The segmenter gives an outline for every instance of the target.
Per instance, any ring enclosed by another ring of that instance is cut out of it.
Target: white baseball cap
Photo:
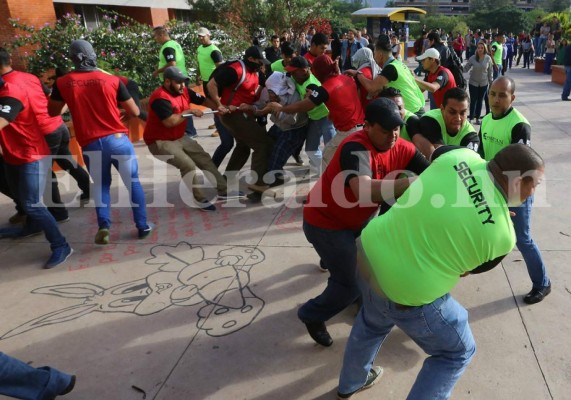
[[[211,35],[210,31],[206,28],[204,27],[200,27],[197,31],[197,35],[200,36],[209,36]]]
[[[418,62],[427,58],[440,59],[440,53],[437,49],[433,48],[429,48],[421,55],[415,58]]]

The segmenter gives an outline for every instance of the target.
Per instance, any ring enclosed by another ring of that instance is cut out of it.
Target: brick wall
[[[146,24],[152,27],[163,25],[169,20],[169,14],[167,9],[148,8],[142,7],[117,7],[117,11],[121,14],[126,15],[132,18],[138,22],[144,24]]]
[[[46,23],[52,23],[56,21],[55,13],[52,0],[0,0],[0,14],[2,17],[2,21],[0,21],[0,44],[4,46],[6,43],[10,43],[16,33],[12,27],[7,23],[8,18],[18,18],[23,22],[29,25],[40,26]],[[34,51],[30,48],[12,52],[12,58],[14,67],[18,69],[24,69],[22,57],[24,51]]]

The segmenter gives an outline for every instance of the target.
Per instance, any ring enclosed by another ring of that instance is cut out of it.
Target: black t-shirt
[[[435,119],[428,116],[423,116],[420,120],[419,126],[420,128],[420,133],[422,133],[430,143],[435,144],[442,145],[444,144],[441,127],[439,123]],[[480,142],[477,132],[471,132],[464,136],[460,143],[460,147],[468,147],[471,143],[475,143],[479,144]],[[471,148],[479,148],[477,147],[470,147]]]
[[[315,84],[311,84],[307,86],[307,89],[311,90],[311,92],[308,98],[317,106],[329,100],[329,94],[325,88],[321,86],[313,85]]]
[[[389,82],[396,81],[398,78],[398,72],[395,66],[390,63],[384,67],[380,75],[386,78]]]
[[[420,119],[417,115],[413,114],[406,120],[406,129],[409,136],[412,140],[412,137],[418,133],[420,133]]]
[[[116,95],[117,102],[123,102],[128,100],[132,98],[129,92],[121,80],[119,83],[119,87],[117,93],[117,97]],[[57,84],[52,85],[51,99],[58,101],[65,102],[65,101],[61,95]]]
[[[350,180],[354,177],[361,176],[367,176],[372,177],[372,173],[370,163],[370,155],[368,150],[361,143],[355,142],[348,142],[341,148],[340,161],[341,170],[344,174],[345,178],[345,185],[348,185]],[[405,169],[419,175],[430,165],[428,161],[417,149],[414,156],[410,161]]]
[[[162,52],[164,57],[168,64],[170,62],[176,61],[176,53],[175,49],[171,47],[167,47]]]
[[[13,122],[21,111],[22,111],[24,107],[22,103],[18,99],[8,96],[0,98],[0,117],[5,119],[9,122]]]

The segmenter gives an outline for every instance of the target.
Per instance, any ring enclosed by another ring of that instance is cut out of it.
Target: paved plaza
[[[303,200],[311,184],[307,167],[286,166],[296,178],[285,186],[282,195],[255,205],[244,200],[217,204],[218,212],[202,212],[185,204],[187,193],[176,168],[156,163],[142,141],[135,144],[140,164],[140,175],[147,198],[149,219],[157,228],[148,239],[138,241],[129,207],[114,207],[110,246],[99,246],[92,243],[97,229],[94,208],[80,208],[74,202],[79,189],[69,175],[58,173],[63,196],[70,204],[70,221],[60,226],[75,252],[65,264],[52,270],[41,269],[51,250],[43,236],[0,242],[0,350],[37,366],[50,365],[78,376],[76,388],[66,399],[140,400],[263,399],[335,399],[342,358],[356,308],[350,307],[327,323],[335,344],[328,348],[315,344],[296,315],[297,307],[323,290],[328,276],[317,268],[318,257],[301,230]],[[571,271],[568,264],[571,254],[571,103],[561,101],[561,86],[550,83],[548,76],[516,67],[508,73],[517,81],[515,105],[532,124],[532,145],[546,160],[546,179],[538,189],[532,224],[534,238],[543,252],[553,284],[553,293],[540,304],[528,306],[521,299],[532,287],[520,253],[514,250],[498,267],[487,273],[463,278],[452,294],[467,308],[477,345],[477,354],[456,387],[452,398],[466,400],[512,399],[527,400],[571,398]],[[426,355],[405,335],[395,328],[383,346],[376,362],[384,367],[384,376],[373,388],[358,395],[356,399],[404,400]],[[197,120],[199,142],[211,154],[219,142],[207,128],[212,118]],[[15,208],[4,196],[0,200],[0,221],[7,223]],[[116,203],[125,203],[125,192],[116,173],[113,184]]]

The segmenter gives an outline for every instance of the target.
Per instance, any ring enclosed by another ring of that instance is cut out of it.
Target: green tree
[[[471,28],[490,29],[494,29],[498,28],[502,31],[507,32],[519,32],[524,29],[528,30],[529,22],[525,15],[526,13],[522,10],[512,5],[490,10],[480,10],[473,14],[468,20],[468,24]]]
[[[571,6],[571,0],[547,0],[546,3],[546,9],[551,12],[568,11]]]

